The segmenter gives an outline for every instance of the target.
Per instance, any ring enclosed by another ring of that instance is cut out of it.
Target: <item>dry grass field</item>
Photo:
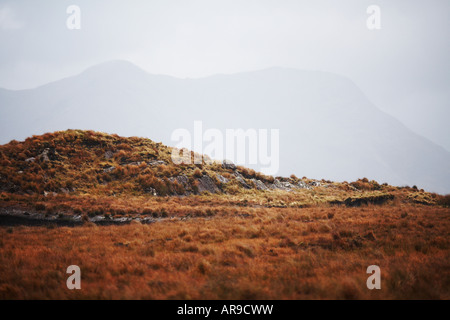
[[[429,193],[416,187],[395,187],[363,179],[351,183],[265,176],[245,168],[228,169],[215,162],[177,167],[171,163],[167,147],[139,138],[122,138],[93,132],[67,131],[32,138],[0,147],[0,299],[450,299],[450,197]],[[66,268],[77,264],[81,269],[81,290],[69,290],[66,286]],[[370,290],[366,287],[367,269],[371,264],[381,267],[381,290]],[[202,191],[199,182],[207,176],[215,183],[214,192]],[[6,218],[21,213],[23,223],[12,223]],[[184,175],[188,181],[181,186],[175,178]],[[265,190],[256,188],[255,180],[269,187]],[[148,165],[152,161],[165,161],[155,166]],[[108,225],[99,225],[99,221],[112,222]],[[40,222],[40,226],[31,225],[34,220]],[[217,179],[219,174],[229,181]],[[72,226],[61,226],[63,221]]]
[[[169,218],[155,223],[144,225],[137,222],[118,226],[97,226],[91,223],[80,227],[31,227],[21,226],[0,228],[0,299],[253,299],[450,299],[449,209],[419,205],[381,206],[369,205],[357,208],[335,207],[316,207],[303,209],[281,208],[269,208],[253,209],[247,216],[231,213],[218,216],[187,219]],[[79,265],[82,273],[82,290],[68,290],[66,286],[66,268],[70,265]],[[366,267],[377,264],[381,268],[382,290],[368,290],[366,286]]]

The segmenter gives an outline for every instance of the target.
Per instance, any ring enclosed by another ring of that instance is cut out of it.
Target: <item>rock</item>
[[[105,159],[109,160],[109,159],[113,158],[114,154],[112,151],[106,151],[104,155]]]
[[[309,183],[309,186],[316,187],[322,186],[321,185],[321,183],[317,181],[311,181],[313,182]]]
[[[166,165],[167,163],[165,161],[161,160],[153,160],[148,163],[149,166],[153,166]]]
[[[266,190],[268,189],[266,185],[261,181],[253,178],[251,181],[253,182],[258,190]]]
[[[204,176],[198,179],[197,179],[199,183],[198,188],[198,192],[201,193],[207,191],[211,193],[216,193],[220,192],[219,188],[216,186],[214,182],[209,176],[205,175]]]
[[[26,158],[25,162],[35,162],[36,158],[32,157],[27,159]]]
[[[58,156],[54,148],[45,148],[43,152],[38,156],[38,158],[45,162],[48,161],[52,160],[56,160]]]
[[[157,193],[155,189],[151,187],[144,189],[144,192],[152,194],[153,196],[157,196]]]
[[[277,189],[287,191],[292,191],[293,188],[296,188],[296,186],[292,185],[290,182],[286,181],[280,181],[279,179],[275,179],[273,185],[272,183],[269,187],[272,189]]]
[[[183,175],[181,175],[174,178],[173,177],[169,178],[169,181],[173,182],[172,183],[176,181],[177,182],[184,188],[184,195],[190,195],[193,191],[192,187],[187,176]]]
[[[289,182],[285,181],[280,183],[282,184],[282,185],[285,189],[286,190],[291,190],[297,187]]]
[[[50,160],[48,156],[49,150],[49,148],[46,148],[39,156],[40,159],[45,162]]]
[[[123,164],[126,166],[138,166],[143,162],[130,162],[132,163]]]
[[[274,186],[278,189],[282,189],[282,190],[286,189],[284,185],[283,185],[279,179],[275,179],[274,182]]]
[[[184,175],[181,175],[176,177],[176,181],[182,185],[185,189],[189,188],[190,190],[190,186],[188,177]]]
[[[108,173],[112,172],[115,168],[114,166],[109,166],[111,167],[104,168],[103,171],[104,173]]]
[[[298,187],[302,189],[310,189],[312,188],[303,181],[299,181],[297,184]]]
[[[226,178],[219,174],[216,175],[219,181],[223,184],[225,184],[229,182],[229,179]]]
[[[232,161],[228,160],[223,160],[222,167],[222,168],[227,169],[235,170],[236,168],[236,166]]]
[[[240,173],[236,172],[235,171],[235,176],[237,181],[245,188],[247,189],[251,189],[251,188],[245,181],[243,177]]]

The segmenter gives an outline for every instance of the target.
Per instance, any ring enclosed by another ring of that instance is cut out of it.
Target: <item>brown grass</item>
[[[0,299],[7,299],[187,299],[416,299],[450,299],[450,257],[448,232],[450,225],[448,209],[418,205],[406,205],[399,207],[370,205],[357,208],[335,207],[291,208],[266,208],[254,209],[249,216],[241,216],[239,208],[221,216],[179,220],[174,218],[149,225],[133,224],[121,226],[98,227],[92,224],[76,228],[24,227],[0,227]],[[82,289],[71,291],[65,287],[67,265],[79,265],[82,272]],[[366,268],[373,264],[381,266],[382,289],[370,291],[366,287]]]
[[[339,183],[322,180],[320,186],[289,191],[245,189],[236,179],[233,171],[213,162],[196,165],[174,165],[171,161],[169,148],[148,139],[126,138],[91,131],[69,130],[30,138],[22,142],[15,141],[0,147],[0,212],[6,212],[16,209],[59,219],[73,215],[80,216],[85,224],[80,227],[0,227],[0,299],[307,299],[450,299],[450,218],[449,197],[426,192],[415,187],[394,187],[364,178],[350,183]],[[113,217],[154,217],[158,222],[143,225],[135,220],[129,225],[99,227],[90,220],[96,216]],[[383,289],[370,291],[366,287],[366,268],[370,265],[380,265]],[[70,265],[79,265],[82,273],[82,290],[66,289],[66,268]],[[199,177],[209,175],[221,191],[217,194],[198,194]],[[254,178],[272,184],[275,178],[239,166],[238,171],[250,186]],[[173,178],[185,174],[195,195],[181,196],[187,190]],[[311,183],[305,176],[301,179],[292,174],[289,183]],[[225,184],[220,183],[217,173],[231,181]],[[49,160],[40,156],[47,148]],[[165,162],[153,165],[156,160]],[[160,196],[153,196],[152,189]]]

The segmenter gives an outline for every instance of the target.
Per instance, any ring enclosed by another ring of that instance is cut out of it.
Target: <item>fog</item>
[[[304,70],[332,72],[350,78],[373,105],[398,119],[407,127],[450,151],[450,126],[448,126],[450,93],[450,38],[448,34],[450,27],[450,1],[366,1],[362,0],[334,1],[274,1],[166,1],[72,1],[0,1],[0,87],[13,90],[32,88],[76,74],[90,66],[106,61],[118,59],[129,61],[150,73],[168,75],[180,78],[202,78],[217,74],[229,74],[263,69],[276,66]],[[66,27],[67,7],[76,4],[81,10],[81,30],[71,30]],[[381,11],[381,30],[369,30],[366,25],[368,5],[378,5]]]

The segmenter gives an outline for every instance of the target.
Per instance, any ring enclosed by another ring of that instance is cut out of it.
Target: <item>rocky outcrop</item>
[[[312,187],[307,184],[303,181],[298,181],[297,186],[299,187],[297,188],[304,189],[312,189]]]
[[[111,172],[116,168],[113,166],[109,166],[111,167],[107,167],[103,169],[104,174],[105,173],[109,173]]]
[[[321,186],[321,183],[317,181],[311,181],[313,182],[309,183],[309,186],[313,187],[317,187]]]
[[[188,177],[184,175],[181,175],[174,178],[169,178],[170,181],[173,182],[175,181],[183,187],[185,191],[184,190],[184,195],[189,195],[193,193],[193,189],[189,181],[189,179]]]
[[[253,182],[256,188],[256,189],[261,190],[268,190],[267,186],[261,181],[256,179],[252,179],[251,181]]]
[[[225,184],[229,182],[229,179],[226,178],[219,174],[215,175],[217,176],[217,179],[221,182],[219,183]]]
[[[245,181],[244,178],[240,173],[236,172],[235,171],[235,176],[237,181],[241,184],[241,186],[247,189],[251,189],[251,185],[250,187]]]
[[[217,193],[221,191],[219,189],[214,182],[209,176],[205,175],[204,176],[198,179],[197,180],[199,184],[198,185],[198,192],[201,193],[206,191],[212,193]]]
[[[222,168],[226,169],[235,170],[236,168],[236,166],[232,161],[228,160],[223,160],[222,167]]]
[[[112,151],[106,151],[104,155],[105,159],[108,160],[112,158],[113,158],[114,154]]]
[[[46,162],[52,160],[57,160],[58,156],[54,148],[45,148],[44,150],[38,157],[41,161]],[[31,159],[30,157],[29,159]]]
[[[129,166],[138,166],[143,162],[136,161],[138,162],[133,162],[124,164],[122,165]]]
[[[157,193],[155,189],[151,187],[144,189],[145,192],[154,196],[157,196]]]
[[[149,161],[148,164],[150,166],[154,166],[165,165],[168,163],[162,160],[151,160],[153,161]]]

